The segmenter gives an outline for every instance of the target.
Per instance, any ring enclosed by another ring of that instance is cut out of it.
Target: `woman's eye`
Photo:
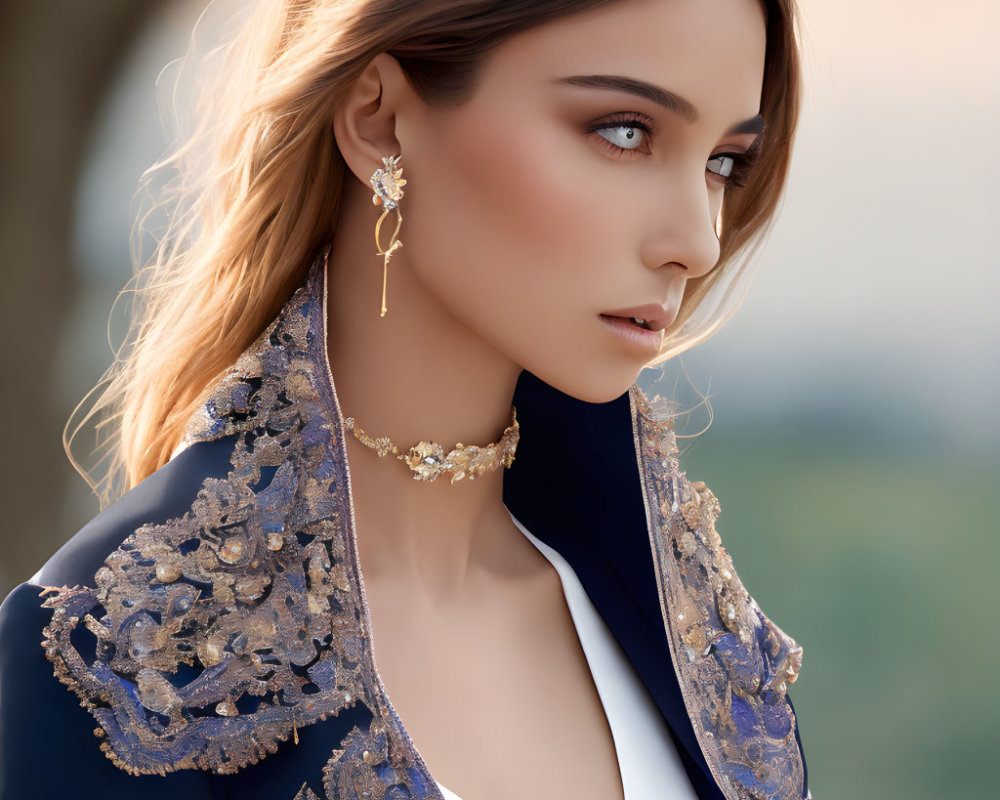
[[[736,165],[736,156],[729,154],[719,154],[708,160],[708,170],[726,178],[731,176]]]
[[[599,128],[595,131],[610,143],[625,150],[638,149],[643,144],[646,131],[638,126],[619,124],[609,127]]]
[[[748,178],[759,156],[759,147],[754,146],[744,153],[721,153],[711,157],[708,161],[706,169],[722,178],[725,186],[741,187],[745,186]]]
[[[616,157],[623,158],[633,157],[637,152],[649,153],[652,135],[651,120],[647,122],[644,115],[640,117],[632,113],[610,119],[590,126],[587,132],[599,134],[601,144]]]

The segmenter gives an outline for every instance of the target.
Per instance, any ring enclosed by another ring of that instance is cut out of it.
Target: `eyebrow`
[[[556,82],[580,87],[606,89],[629,93],[650,101],[678,115],[687,122],[692,124],[698,121],[700,115],[694,105],[689,101],[671,91],[641,80],[621,76],[607,75],[576,75],[556,79]],[[761,113],[753,117],[736,124],[726,131],[726,135],[751,133],[759,134],[764,131],[765,121]]]

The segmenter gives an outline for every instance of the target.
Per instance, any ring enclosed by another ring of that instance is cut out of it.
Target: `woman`
[[[766,618],[741,584],[713,526],[720,507],[709,489],[680,472],[669,406],[634,385],[640,371],[706,338],[729,312],[739,262],[774,212],[785,176],[797,110],[798,75],[790,0],[622,0],[618,2],[288,2],[262,3],[234,43],[191,146],[176,157],[198,179],[150,269],[135,347],[98,406],[118,413],[117,464],[129,490],[72,538],[3,607],[2,797],[377,798],[789,798],[810,796],[788,684],[797,678],[802,649]],[[208,166],[186,160],[202,140],[215,143]]]

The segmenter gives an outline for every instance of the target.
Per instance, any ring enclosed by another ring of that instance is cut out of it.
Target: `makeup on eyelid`
[[[647,138],[654,135],[652,124],[646,121],[645,115],[639,115],[633,112],[628,112],[607,120],[590,125],[587,129],[587,133],[598,133],[599,138],[617,153],[617,157],[623,159],[632,159],[634,153],[648,152],[649,141],[645,142],[647,149],[624,147],[616,144],[597,132],[604,130],[617,130],[621,129],[642,131]],[[730,158],[733,163],[728,173],[712,170],[707,170],[725,179],[726,186],[742,187],[756,162],[759,149],[760,135],[747,150],[740,152],[733,151],[717,153],[710,157],[709,162],[722,158]]]

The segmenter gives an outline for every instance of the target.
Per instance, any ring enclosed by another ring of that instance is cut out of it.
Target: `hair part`
[[[161,200],[135,227],[138,239],[153,212],[168,208],[168,220],[147,263],[135,269],[130,329],[111,366],[70,417],[63,434],[63,443],[70,460],[105,506],[167,462],[204,394],[270,322],[304,278],[313,259],[332,239],[347,169],[333,137],[333,112],[372,58],[385,51],[396,58],[421,98],[432,105],[455,107],[474,94],[479,66],[494,47],[517,32],[617,0],[420,0],[270,0],[258,3],[227,44],[212,53],[222,63],[203,87],[194,110],[195,125],[142,178],[148,188],[164,174],[173,177],[158,190]],[[735,288],[748,271],[749,254],[775,215],[784,186],[798,114],[800,83],[793,0],[762,0],[767,14],[767,46],[761,112],[767,122],[758,164],[744,186],[726,188],[720,262],[707,275],[689,281],[678,318],[654,363],[659,363],[709,337],[743,302]],[[103,435],[95,451],[106,464],[98,481],[72,457],[72,439],[86,423],[99,417]],[[105,387],[71,435],[66,436],[77,410],[101,385]]]

